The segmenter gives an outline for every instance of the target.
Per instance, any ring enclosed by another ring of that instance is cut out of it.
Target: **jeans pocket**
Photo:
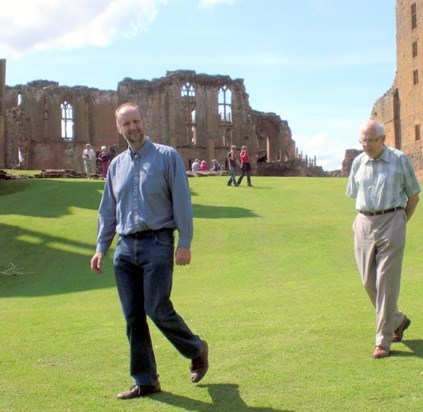
[[[169,230],[170,231],[165,231],[156,233],[155,236],[155,241],[159,244],[165,246],[169,246],[173,248],[174,244],[174,232]]]

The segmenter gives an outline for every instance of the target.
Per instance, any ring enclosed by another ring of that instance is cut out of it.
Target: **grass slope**
[[[173,300],[175,307],[193,329],[209,341],[211,366],[208,376],[197,387],[188,380],[188,364],[153,326],[152,330],[163,392],[150,398],[124,402],[114,399],[117,392],[131,385],[128,375],[128,350],[120,308],[115,289],[110,252],[103,277],[89,272],[89,261],[94,249],[98,205],[103,185],[101,181],[58,179],[28,180],[15,191],[0,185],[0,271],[9,271],[12,263],[20,274],[15,276],[0,275],[0,310],[1,332],[0,367],[0,411],[118,411],[122,410],[175,411],[185,410],[196,411],[420,411],[423,407],[423,351],[422,254],[421,231],[423,215],[419,208],[409,225],[400,305],[413,321],[404,342],[393,345],[393,356],[378,361],[371,358],[374,334],[374,313],[361,286],[353,257],[351,224],[354,217],[354,201],[344,198],[346,179],[253,177],[254,187],[227,187],[225,177],[190,178],[195,220],[195,237],[192,249],[193,261],[190,267],[175,267]]]

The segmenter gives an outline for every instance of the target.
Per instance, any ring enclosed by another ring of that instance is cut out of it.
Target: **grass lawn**
[[[192,329],[208,341],[210,348],[210,367],[208,375],[197,386],[189,382],[189,361],[180,356],[155,327],[151,327],[163,392],[148,398],[120,402],[114,395],[132,384],[128,374],[128,350],[123,319],[115,288],[110,252],[103,277],[92,274],[88,267],[95,245],[98,206],[103,186],[103,181],[79,179],[34,179],[0,182],[0,273],[0,311],[1,337],[0,360],[0,411],[237,411],[423,411],[423,247],[422,238],[423,216],[421,204],[409,224],[399,307],[413,320],[403,342],[394,344],[392,357],[376,360],[371,358],[374,341],[374,312],[361,285],[353,256],[351,225],[355,215],[353,201],[345,197],[346,178],[278,178],[253,176],[254,187],[227,187],[225,177],[190,178],[195,218],[195,235],[192,248],[193,260],[189,267],[175,267],[173,303]]]

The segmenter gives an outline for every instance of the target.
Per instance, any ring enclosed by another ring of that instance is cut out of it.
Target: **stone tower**
[[[404,151],[412,160],[419,178],[423,180],[423,157],[422,153],[423,147],[422,143],[423,125],[423,2],[419,0],[397,0],[396,7],[396,16],[397,70],[393,85],[374,105],[371,117],[384,123],[387,137],[386,141],[388,145]]]

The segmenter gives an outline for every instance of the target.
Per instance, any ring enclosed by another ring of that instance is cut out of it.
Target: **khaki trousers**
[[[406,215],[404,210],[398,210],[387,214],[372,216],[367,216],[359,213],[353,223],[355,254],[356,261],[361,275],[363,285],[376,311],[376,332],[375,345],[389,349],[391,344],[393,331],[398,328],[405,316],[399,311],[397,305],[400,289],[401,274],[406,235]]]

